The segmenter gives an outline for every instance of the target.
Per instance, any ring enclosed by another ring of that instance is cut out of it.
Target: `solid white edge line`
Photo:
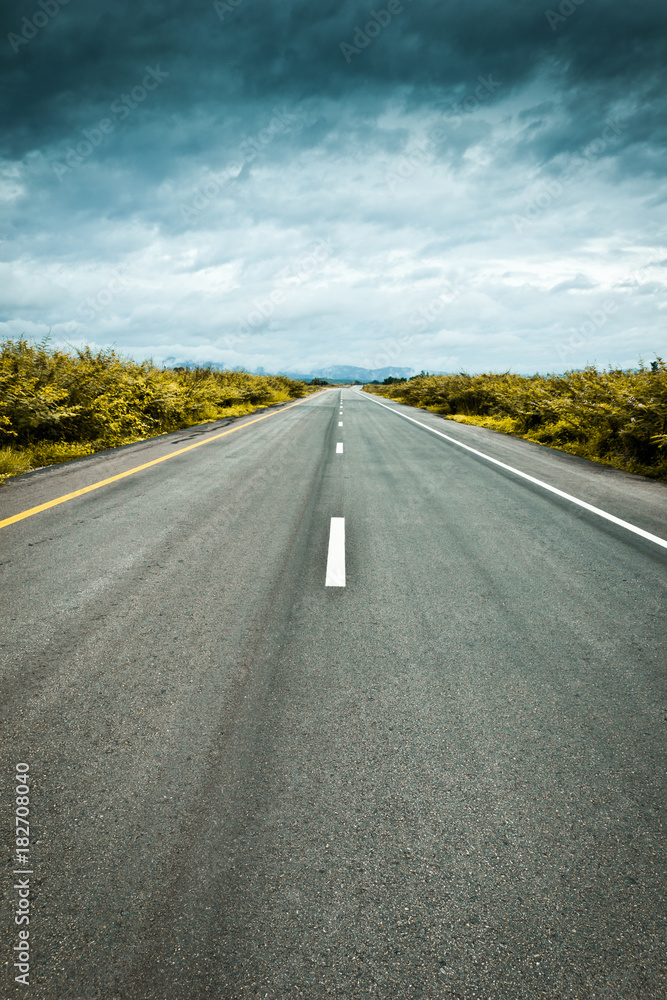
[[[607,512],[575,497],[549,484],[500,461],[433,428],[381,402],[369,394],[363,393],[364,397],[389,410],[399,416],[424,428],[449,442],[554,494],[596,515],[662,547],[667,550],[667,540],[661,538]]]
[[[336,449],[336,454],[342,454],[343,452],[343,443],[341,442],[337,442]]]
[[[331,517],[325,586],[346,587],[345,558],[345,519],[341,517]]]

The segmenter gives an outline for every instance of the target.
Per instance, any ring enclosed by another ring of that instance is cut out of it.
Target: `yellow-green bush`
[[[0,481],[8,476],[20,474],[29,471],[31,467],[31,462],[29,457],[9,447],[0,448]]]
[[[32,344],[21,338],[0,343],[0,482],[6,476],[207,421],[248,413],[259,407],[302,397],[314,390],[306,384],[280,376],[260,376],[238,371],[219,371],[206,368],[161,369],[148,362],[139,364],[123,358],[112,350],[79,349],[73,353],[49,347],[47,343]]]
[[[648,368],[641,364],[637,370],[598,370],[593,366],[559,375],[525,377],[509,373],[470,375],[421,375],[399,384],[364,386],[365,390],[415,406],[425,408],[461,422],[468,422],[486,426],[629,471],[667,480],[667,363],[659,359]]]

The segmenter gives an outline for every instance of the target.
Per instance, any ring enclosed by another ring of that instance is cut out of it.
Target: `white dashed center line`
[[[342,454],[343,452],[343,444],[342,442],[338,442],[336,446],[336,453],[338,454]]]
[[[345,557],[345,519],[341,517],[331,517],[330,532],[325,586],[346,587]]]
[[[338,424],[339,427],[342,427],[343,426],[343,422],[341,421],[339,421]]]

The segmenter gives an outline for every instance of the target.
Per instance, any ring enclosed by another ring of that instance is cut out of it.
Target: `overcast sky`
[[[51,335],[55,343],[111,345],[138,359],[217,361],[232,367],[309,370],[335,364],[439,370],[545,372],[594,364],[629,367],[667,354],[664,293],[667,276],[665,209],[667,6],[663,0],[564,0],[550,8],[544,0],[391,0],[387,2],[254,0],[189,1],[20,0],[2,7],[2,89],[0,331],[3,337]]]

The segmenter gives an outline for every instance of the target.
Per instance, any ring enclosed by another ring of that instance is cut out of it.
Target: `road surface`
[[[6,997],[90,1000],[397,998],[662,1000],[666,995],[665,760],[667,721],[664,547],[448,442],[428,426],[659,537],[667,540],[667,486],[394,403],[382,407],[356,389],[342,389],[225,425],[196,428],[24,476],[0,490],[0,521],[178,451],[175,456],[2,527],[2,723]],[[16,762],[30,770],[30,988],[13,983],[17,863],[11,852]]]

